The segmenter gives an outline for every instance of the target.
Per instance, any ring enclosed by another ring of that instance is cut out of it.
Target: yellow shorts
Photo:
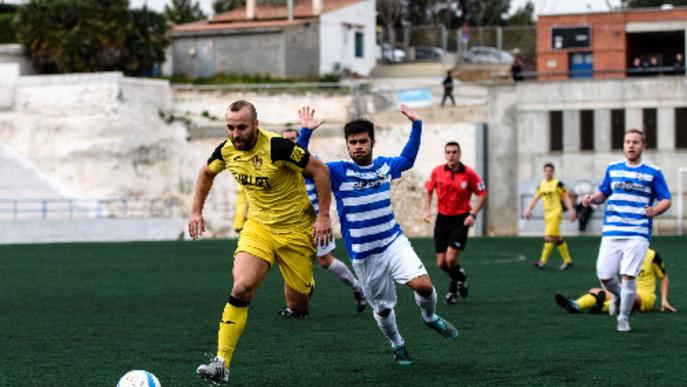
[[[560,224],[562,220],[562,215],[556,215],[552,216],[545,216],[544,221],[545,219],[545,236],[560,236]]]
[[[244,252],[260,258],[268,262],[272,266],[275,260],[279,263],[279,268],[286,284],[299,293],[309,295],[314,288],[315,284],[313,273],[313,262],[316,256],[316,250],[310,227],[281,233],[270,232],[265,227],[258,223],[248,219],[241,232],[235,255],[239,252]]]
[[[645,290],[637,289],[637,297],[639,297],[641,302],[640,308],[640,312],[644,312],[648,311],[652,309],[655,303],[656,299],[656,294]]]

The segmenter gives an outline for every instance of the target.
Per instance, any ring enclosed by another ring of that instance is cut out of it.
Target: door
[[[589,52],[579,52],[577,53],[571,53],[569,59],[569,78],[589,78],[593,77],[593,54]]]
[[[209,77],[215,74],[215,63],[213,41],[209,39],[202,39],[197,42],[197,50],[198,72],[197,77]]]

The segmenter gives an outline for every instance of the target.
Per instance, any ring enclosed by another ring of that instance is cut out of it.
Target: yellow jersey
[[[308,162],[310,156],[309,152],[300,146],[276,134],[258,129],[256,143],[251,149],[243,151],[236,149],[230,141],[226,140],[218,146],[208,160],[208,168],[216,174],[228,169],[244,189],[248,206],[248,218],[261,224],[269,230],[275,232],[287,232],[312,225],[315,218],[315,212],[307,196],[303,179],[301,174]]]
[[[541,181],[537,188],[535,195],[541,198],[543,203],[545,217],[562,216],[562,210],[563,210],[561,202],[563,195],[567,192],[563,183],[556,178],[549,180],[545,179]]]
[[[655,293],[656,289],[656,280],[664,278],[666,273],[663,262],[659,254],[655,251],[651,249],[648,249],[643,261],[637,280],[637,291],[641,290],[646,292]]]

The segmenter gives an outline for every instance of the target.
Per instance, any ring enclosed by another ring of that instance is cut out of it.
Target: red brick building
[[[687,8],[683,7],[670,9],[629,9],[614,12],[539,16],[537,23],[537,70],[539,79],[565,79],[574,77],[623,78],[629,75],[642,75],[675,74],[680,72],[678,53],[683,59],[680,73],[684,73],[685,37],[687,30]]]

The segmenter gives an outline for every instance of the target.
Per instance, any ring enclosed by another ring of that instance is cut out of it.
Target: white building
[[[210,76],[217,73],[262,75],[303,78],[320,76],[326,74],[352,73],[367,76],[375,65],[375,41],[376,7],[374,0],[291,0],[284,6],[259,5],[253,0],[247,2],[247,6],[213,16],[211,19],[177,26],[172,31],[172,57],[174,74],[185,75],[193,78]]]

